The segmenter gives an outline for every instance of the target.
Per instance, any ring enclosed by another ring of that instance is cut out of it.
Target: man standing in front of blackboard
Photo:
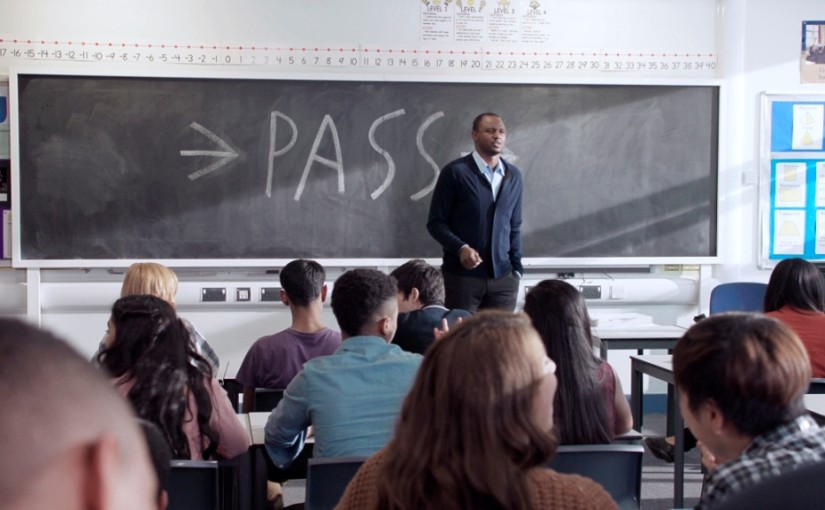
[[[506,139],[506,128],[500,116],[493,113],[483,113],[474,119],[471,133],[475,148],[472,153],[449,163],[441,170],[432,198],[427,226],[429,232],[442,246],[446,296],[445,307],[474,311],[484,308],[514,309],[520,280],[523,272],[520,233],[522,218],[521,212],[523,181],[520,170],[500,157]]]

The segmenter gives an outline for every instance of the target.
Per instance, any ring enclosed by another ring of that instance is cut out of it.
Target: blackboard
[[[295,257],[378,259],[440,256],[440,249],[424,228],[433,184],[440,166],[472,150],[469,125],[476,114],[492,110],[503,116],[508,129],[506,158],[521,168],[525,176],[523,246],[526,259],[600,257],[623,258],[673,257],[679,259],[716,256],[716,217],[719,86],[473,83],[87,76],[15,73],[19,129],[20,261],[67,261],[71,263],[133,259],[193,259],[228,263],[252,259],[287,259]]]

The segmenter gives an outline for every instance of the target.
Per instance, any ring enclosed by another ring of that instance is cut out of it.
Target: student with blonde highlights
[[[704,320],[689,329],[675,347],[673,358],[674,378],[679,391],[679,404],[686,423],[700,442],[703,450],[703,461],[710,472],[705,482],[698,509],[710,508],[730,495],[769,478],[807,464],[825,460],[825,430],[819,428],[805,410],[803,399],[810,377],[810,364],[804,347],[795,333],[777,320],[754,314],[720,314]]]
[[[178,288],[178,279],[175,273],[167,267],[158,263],[147,262],[132,264],[125,274],[120,296],[125,297],[131,295],[149,295],[157,297],[165,301],[174,307],[177,305],[175,300]],[[188,320],[181,318],[199,354],[205,358],[211,368],[213,375],[218,375],[218,370],[220,363],[218,356],[205,339]],[[94,361],[105,346],[105,336],[93,358]]]
[[[563,280],[545,280],[532,288],[525,298],[524,310],[541,336],[548,355],[560,366],[558,390],[554,404],[555,430],[562,444],[595,444],[612,442],[614,436],[628,432],[632,427],[632,415],[618,377],[610,365],[593,354],[593,345],[590,322],[584,298],[576,288]]]
[[[546,355],[541,340],[526,316],[499,311],[485,311],[465,320],[430,347],[402,409],[394,439],[364,464],[348,487],[337,509],[406,509],[437,508],[441,510],[464,509],[608,509],[617,507],[609,495],[595,482],[573,475],[563,475],[544,467],[556,450],[557,441],[553,433],[553,398],[556,388],[555,365]]]

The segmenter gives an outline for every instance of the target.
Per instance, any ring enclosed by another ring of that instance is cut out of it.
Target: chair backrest
[[[598,445],[564,445],[559,447],[557,453],[548,463],[549,467],[560,473],[577,474],[591,479],[599,483],[612,497],[623,510],[636,510],[640,509],[641,493],[642,465],[644,450],[642,445],[616,444],[600,444]]]
[[[243,385],[235,379],[231,379],[227,378],[220,381],[221,385],[227,393],[228,398],[232,404],[233,409],[237,412],[241,412],[239,395],[243,393]]]
[[[340,457],[310,458],[308,461],[305,506],[305,510],[331,510],[339,501],[352,478],[368,457]]]
[[[270,412],[276,407],[283,397],[284,390],[279,390],[264,388],[256,388],[253,405],[253,412]]]
[[[767,284],[755,282],[734,282],[717,285],[711,292],[709,310],[711,315],[724,312],[740,311],[745,312],[762,312],[764,308],[764,301]]]
[[[825,394],[825,378],[812,378],[809,383],[809,387],[806,393],[811,394]]]
[[[168,510],[217,510],[221,507],[220,502],[218,461],[207,461],[173,460],[171,464],[171,472],[168,487],[169,501]]]
[[[799,508],[817,508],[825,499],[825,484],[822,483],[825,478],[825,462],[818,463],[803,466],[744,488],[739,492],[729,496],[719,504],[709,507],[713,510],[737,510],[741,509],[756,510],[762,510],[782,508],[794,509]]]

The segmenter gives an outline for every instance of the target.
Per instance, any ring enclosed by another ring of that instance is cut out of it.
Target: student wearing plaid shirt
[[[804,347],[796,334],[777,320],[754,314],[720,314],[694,325],[674,348],[673,363],[675,381],[679,391],[679,404],[686,423],[698,439],[703,453],[703,462],[710,471],[697,509],[709,508],[731,495],[769,478],[810,463],[825,461],[825,429],[820,429],[806,412],[803,399],[811,376],[810,363]]]

